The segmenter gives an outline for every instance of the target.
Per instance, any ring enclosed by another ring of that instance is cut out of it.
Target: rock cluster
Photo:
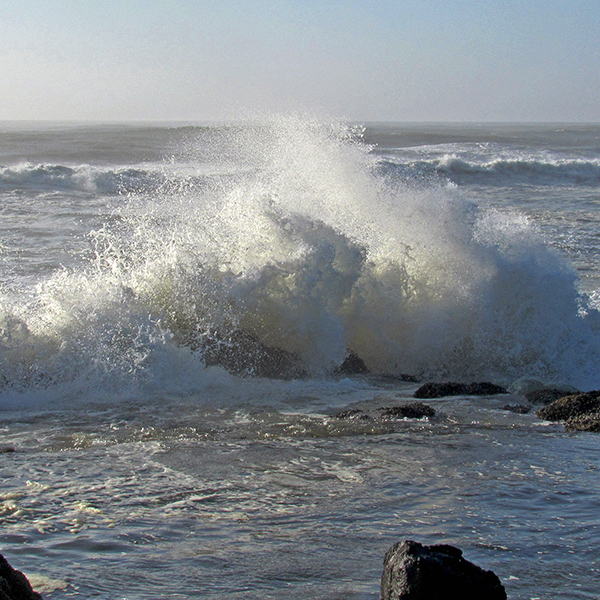
[[[426,546],[411,540],[406,540],[392,546],[385,555],[380,600],[507,600],[506,592],[499,579],[492,571],[486,571],[463,558],[461,549],[448,545],[438,545]]]
[[[26,576],[21,572],[13,568],[4,557],[0,554],[0,600],[42,600],[42,596],[33,590]]]
[[[564,421],[565,429],[569,431],[585,431],[600,432],[600,390],[568,395],[562,397],[539,409],[536,414],[539,418],[550,421]]]

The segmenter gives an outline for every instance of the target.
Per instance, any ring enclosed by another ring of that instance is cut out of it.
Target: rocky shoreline
[[[545,385],[534,380],[520,380],[507,389],[488,382],[461,383],[449,382],[430,382],[422,385],[413,394],[415,401],[407,401],[394,406],[384,406],[368,411],[352,408],[336,413],[335,418],[385,421],[397,419],[428,419],[436,416],[436,409],[420,400],[427,398],[441,398],[461,395],[484,396],[510,395],[523,403],[505,405],[503,409],[518,413],[534,412],[538,418],[546,421],[563,423],[566,431],[600,432],[600,390],[581,392],[565,386]],[[445,544],[426,546],[411,540],[405,540],[393,546],[385,555],[380,600],[450,600],[457,597],[467,600],[482,598],[490,600],[506,600],[506,593],[497,576],[465,560],[460,549]],[[0,600],[42,600],[41,594],[35,592],[26,576],[12,567],[0,553]],[[8,446],[0,448],[0,453],[14,453],[14,448]]]
[[[506,404],[502,409],[519,414],[526,414],[539,407],[534,414],[542,420],[553,422],[563,422],[566,431],[600,432],[600,390],[585,392],[580,392],[568,387],[545,386],[540,382],[533,380],[523,380],[510,390],[498,385],[488,382],[459,383],[453,382],[430,382],[422,385],[413,393],[416,399],[431,399],[458,396],[493,396],[509,394],[513,397],[522,398],[523,404]],[[429,405],[420,401],[403,403],[392,406],[383,406],[373,411],[365,411],[356,407],[337,412],[334,417],[340,419],[380,420],[393,419],[419,419],[433,417],[436,413],[435,409]]]
[[[443,544],[426,546],[412,540],[405,540],[392,546],[384,556],[380,600],[453,600],[458,597],[464,600],[507,600],[506,592],[497,575],[466,560],[459,548]],[[0,554],[0,600],[43,600],[41,595],[33,590],[29,581],[23,573],[13,568],[4,557]]]

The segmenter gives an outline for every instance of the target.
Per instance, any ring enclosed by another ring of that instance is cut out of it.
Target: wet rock
[[[504,394],[508,393],[506,389],[502,387],[489,382],[477,382],[465,384],[465,383],[448,382],[440,383],[431,382],[423,385],[414,393],[414,397],[419,398],[435,398],[448,396],[465,395],[489,395]]]
[[[571,418],[565,422],[564,426],[567,431],[577,431],[600,432],[600,411],[594,412]]]
[[[357,409],[346,409],[348,410],[341,411],[335,414],[334,417],[340,419],[353,419],[368,420],[373,418],[367,414],[363,410]]]
[[[435,415],[435,410],[427,404],[420,402],[415,402],[391,407],[387,407],[380,409],[383,417],[404,418],[416,418],[431,417]]]
[[[552,400],[565,396],[581,392],[578,389],[570,385],[562,383],[552,383],[546,384],[537,379],[527,377],[523,377],[513,382],[508,389],[509,393],[516,396],[523,396],[529,401],[533,403],[547,403],[546,399]]]
[[[448,545],[438,545],[426,546],[412,540],[406,540],[391,547],[385,555],[380,600],[470,600],[506,600],[506,593],[498,577],[491,571],[487,571],[468,561],[462,557],[462,550]]]
[[[206,366],[220,366],[232,373],[238,375],[282,379],[298,379],[306,376],[306,372],[302,367],[299,357],[293,353],[280,348],[268,345],[260,341],[258,337],[245,331],[237,330],[225,336],[215,334],[202,344],[201,348]]]
[[[525,405],[515,404],[509,404],[511,405],[506,405],[502,407],[502,410],[504,410],[518,414],[526,414],[530,412],[531,411],[531,407]]]
[[[338,412],[334,416],[334,417],[340,419],[344,419],[356,416],[362,414],[364,414],[362,410],[358,409],[349,409]]]
[[[451,382],[441,383],[435,383],[431,382],[425,384],[418,388],[414,394],[414,397],[419,398],[435,398],[447,396],[462,395],[465,390],[465,384]]]
[[[350,375],[359,374],[368,374],[369,370],[362,358],[352,351],[351,350],[344,361],[334,372],[334,374]]]
[[[477,383],[473,383],[467,384],[466,395],[487,395],[508,394],[507,389],[501,386],[488,382],[479,382]]]
[[[550,421],[558,421],[576,418],[588,414],[596,412],[600,410],[600,390],[596,390],[562,397],[543,407],[536,413],[539,418]]]
[[[379,376],[380,379],[386,382],[393,383],[403,382],[418,383],[420,382],[417,377],[409,374],[384,374]]]
[[[547,405],[558,399],[571,394],[571,392],[563,389],[555,388],[545,388],[543,389],[535,390],[524,395],[526,399],[533,404],[542,404]]]
[[[33,590],[26,576],[21,572],[13,568],[4,557],[0,554],[0,600],[42,600],[42,596]]]

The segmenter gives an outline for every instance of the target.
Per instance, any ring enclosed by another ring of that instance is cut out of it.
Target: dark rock
[[[10,447],[6,446],[8,447],[0,447],[0,454],[4,454],[13,453],[16,451],[14,447]]]
[[[230,372],[237,375],[261,377],[280,379],[294,379],[306,377],[306,372],[302,367],[299,357],[293,353],[280,348],[264,344],[256,335],[240,330],[236,330],[225,336],[214,334],[200,346],[206,366],[221,366]]]
[[[465,395],[487,395],[508,394],[507,389],[501,386],[488,382],[480,382],[474,383],[467,384],[466,391]]]
[[[542,419],[550,421],[557,421],[570,419],[600,410],[600,390],[570,395],[558,399],[537,411],[537,416]]]
[[[382,411],[382,416],[386,417],[403,418],[416,418],[431,417],[435,415],[435,410],[431,407],[421,402],[415,402],[407,404],[383,408]]]
[[[358,409],[346,409],[348,410],[341,411],[335,414],[334,417],[340,419],[345,419],[360,416],[366,416],[362,410]]]
[[[451,382],[439,383],[431,382],[423,385],[414,393],[414,397],[419,398],[435,398],[447,396],[466,395],[489,395],[504,394],[508,393],[506,389],[502,387],[488,382],[462,383]]]
[[[357,374],[366,374],[370,372],[364,361],[357,354],[350,350],[348,355],[344,361],[334,372],[334,374],[352,375]]]
[[[564,424],[566,431],[577,431],[600,432],[600,410],[595,412],[589,413],[568,419]]]
[[[425,384],[418,388],[414,394],[414,397],[419,398],[435,398],[447,396],[462,395],[465,391],[466,385],[464,384],[451,382],[441,383],[434,383],[430,382]]]
[[[0,600],[42,600],[42,596],[38,593],[34,592],[26,576],[21,572],[13,568],[4,557],[0,554]]]
[[[552,383],[546,384],[537,379],[527,377],[523,377],[513,382],[512,382],[508,389],[511,394],[517,396],[525,396],[529,401],[543,403],[546,396],[545,392],[549,391],[548,397],[559,393],[558,397],[575,394],[580,392],[580,390],[570,385],[562,383]],[[538,397],[536,392],[541,392]]]
[[[526,399],[533,404],[542,404],[547,405],[554,401],[572,393],[556,388],[546,388],[544,389],[537,389],[524,395]]]
[[[419,383],[419,379],[415,376],[408,374],[385,374],[378,376],[381,380],[392,383],[401,382]]]
[[[506,405],[502,407],[502,410],[504,410],[518,414],[526,414],[530,412],[531,411],[531,407],[524,405],[514,404],[510,404],[512,405]]]
[[[407,540],[391,547],[385,555],[380,600],[506,600],[506,593],[498,577],[491,571],[486,571],[463,558],[461,550],[450,545],[439,545],[425,546],[415,541]]]

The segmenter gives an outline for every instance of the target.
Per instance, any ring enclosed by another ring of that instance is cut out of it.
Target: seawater
[[[560,426],[502,410],[515,396],[431,400],[437,415],[428,421],[340,419],[334,413],[349,406],[372,411],[409,400],[419,384],[400,380],[406,373],[416,380],[491,380],[508,386],[523,376],[588,389],[599,388],[598,252],[600,127],[593,125],[436,125],[331,123],[300,115],[282,115],[247,124],[1,124],[0,133],[1,278],[0,283],[0,440],[12,453],[0,454],[0,549],[9,560],[32,577],[46,597],[153,598],[376,598],[383,554],[392,543],[404,538],[459,545],[468,558],[498,573],[511,598],[595,598],[596,591],[597,436],[565,434]],[[207,362],[206,348],[225,347],[228,356],[249,354],[243,335],[295,358],[302,378],[254,377],[252,361],[230,370]],[[351,350],[364,360],[371,373],[345,376],[336,371]]]

